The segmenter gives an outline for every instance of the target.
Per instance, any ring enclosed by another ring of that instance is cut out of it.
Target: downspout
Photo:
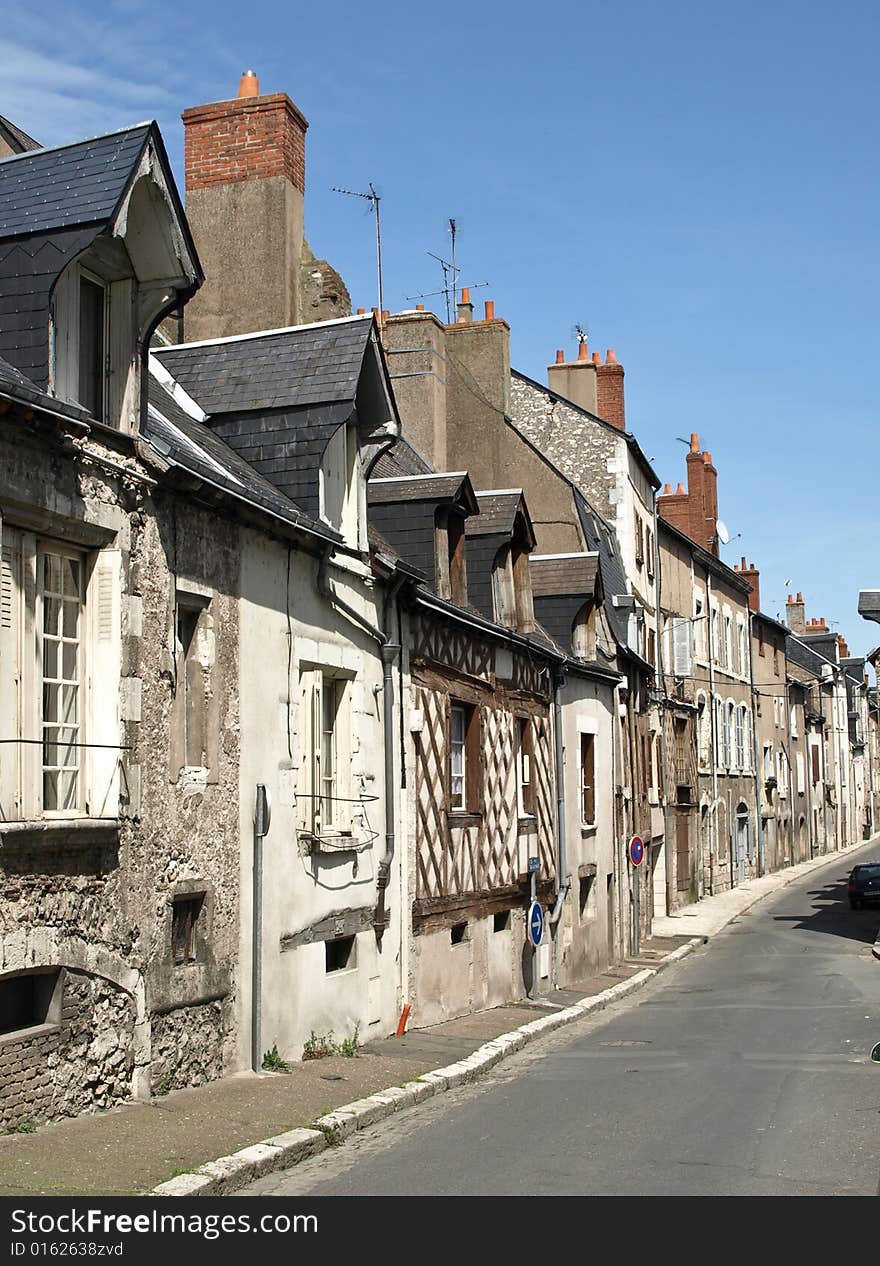
[[[403,576],[398,575],[386,594],[383,609],[383,625],[385,629],[385,640],[381,646],[381,654],[383,666],[383,730],[384,752],[384,788],[386,817],[385,852],[378,865],[377,884],[377,902],[373,922],[376,938],[379,943],[388,924],[385,902],[385,893],[389,883],[395,850],[395,817],[394,813],[395,795],[394,760],[394,702],[393,669],[394,662],[401,650],[401,646],[392,641],[392,624],[395,611],[397,594],[404,580]],[[403,703],[401,691],[401,709]]]
[[[394,727],[393,664],[401,648],[392,641],[391,624],[395,599],[405,577],[398,575],[386,595],[383,605],[383,621],[384,631],[375,627],[353,607],[338,596],[330,583],[328,572],[331,546],[321,554],[318,571],[318,587],[321,594],[347,615],[379,644],[383,667],[383,738],[385,817],[386,822],[385,851],[378,864],[377,885],[377,902],[373,918],[373,925],[376,938],[380,942],[388,923],[385,907],[385,892],[388,886],[395,847],[394,804]]]
[[[567,867],[566,842],[566,812],[564,782],[564,745],[562,725],[562,709],[560,693],[565,681],[564,665],[560,665],[554,675],[554,707],[555,757],[557,788],[558,877],[559,885],[555,906],[549,916],[549,924],[555,927],[561,916],[565,899],[571,887],[571,877]],[[556,961],[557,983],[558,988],[558,961]]]
[[[659,539],[657,501],[655,492],[654,501],[655,600],[656,644],[658,683],[663,698],[659,701],[662,784],[659,790],[662,797],[665,865],[666,915],[672,914],[676,893],[672,885],[671,846],[669,827],[669,757],[666,732],[667,698],[663,652],[663,630],[661,557]]]
[[[749,624],[749,637],[748,642],[750,678],[750,693],[751,701],[754,775],[756,802],[756,818],[757,846],[756,855],[758,876],[763,875],[765,863],[761,789],[761,773],[759,761],[758,734],[756,702],[757,694],[754,676],[754,660],[752,656],[754,612],[749,608],[748,618]]]
[[[717,815],[718,793],[717,758],[718,741],[716,707],[712,608],[711,603],[712,594],[711,577],[709,570],[705,568],[707,593],[708,637],[709,681],[710,699],[709,699],[712,740],[711,745],[713,791],[713,801],[710,811],[709,830],[709,867],[710,875],[709,890],[711,896],[715,894],[715,855],[717,840]]]

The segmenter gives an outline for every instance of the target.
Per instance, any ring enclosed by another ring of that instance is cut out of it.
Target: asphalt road
[[[880,919],[878,910],[850,912],[846,898],[845,878],[851,865],[879,851],[875,844],[792,884],[734,921],[719,935],[633,998],[513,1056],[480,1084],[450,1092],[289,1172],[261,1179],[245,1195],[509,1194],[877,1194],[880,1174],[880,1064],[870,1062],[870,1049],[880,1038],[880,964],[870,952]]]

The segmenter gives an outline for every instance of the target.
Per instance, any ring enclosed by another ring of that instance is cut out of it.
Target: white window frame
[[[329,667],[301,664],[300,679],[300,765],[299,788],[301,800],[299,816],[300,829],[309,835],[334,837],[352,835],[356,816],[353,809],[351,762],[346,757],[352,750],[351,737],[353,680],[351,675]],[[328,749],[325,726],[325,703],[329,697],[335,698],[334,723],[329,742],[330,770],[326,770]]]

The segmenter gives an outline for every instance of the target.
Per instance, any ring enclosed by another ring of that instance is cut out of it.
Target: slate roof
[[[789,633],[786,639],[786,658],[807,671],[817,678],[821,677],[822,666],[831,662],[824,656],[809,646],[797,636]]]
[[[400,437],[391,449],[381,456],[375,466],[371,478],[381,479],[412,475],[432,473],[433,468],[404,437]]]
[[[39,387],[17,369],[6,361],[0,358],[0,387],[19,388],[23,387],[32,391],[39,391]]]
[[[466,497],[470,484],[467,472],[450,473],[397,477],[381,479],[371,478],[368,484],[368,504],[373,505],[384,505],[417,501],[431,501],[435,503],[456,500],[464,492]]]
[[[198,405],[209,415],[344,402],[354,403],[368,342],[373,328],[372,314],[258,334],[154,349],[153,354]]]
[[[517,512],[521,509],[529,520],[522,489],[497,491],[477,491],[476,495],[480,513],[468,521],[467,528],[468,535],[481,535],[496,534],[510,537],[513,531]]]
[[[18,153],[42,148],[39,142],[31,137],[15,124],[7,118],[0,116],[0,135],[13,150]]]
[[[8,237],[105,221],[112,218],[127,188],[135,164],[151,131],[151,123],[145,123],[115,133],[55,148],[31,150],[0,160],[0,237]]]
[[[151,374],[148,387],[149,405],[142,435],[163,456],[170,458],[174,464],[226,491],[269,512],[288,523],[301,525],[329,539],[340,540],[339,534],[328,526],[315,524],[296,503],[282,493],[204,424],[189,416],[177,403],[155,376]]]
[[[615,606],[613,599],[619,595],[628,595],[629,591],[616,537],[613,531],[589,504],[578,489],[574,487],[574,500],[584,535],[591,552],[597,552],[605,597],[604,608],[613,633],[619,645],[626,647],[628,643],[629,610],[625,607]]]
[[[597,552],[560,555],[530,555],[529,564],[533,595],[542,596],[580,595],[584,598],[594,593],[596,577],[599,571],[599,556]]]

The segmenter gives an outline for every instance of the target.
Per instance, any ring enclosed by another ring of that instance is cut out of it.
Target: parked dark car
[[[880,861],[855,865],[849,877],[848,884],[848,895],[850,907],[854,909],[860,909],[863,903],[880,902]]]

